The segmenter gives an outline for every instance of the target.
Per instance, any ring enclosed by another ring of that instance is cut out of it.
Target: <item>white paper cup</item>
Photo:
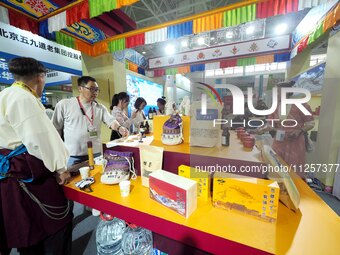
[[[104,160],[103,156],[99,156],[99,157],[94,158],[94,161],[96,165],[102,165],[103,164],[103,160]]]
[[[95,216],[99,216],[100,215],[100,211],[95,209],[92,209],[92,215]]]
[[[107,161],[106,159],[101,156],[99,157],[94,159],[95,163],[95,165],[97,165],[101,167],[102,169],[101,173],[103,173],[106,167]]]
[[[120,191],[122,197],[126,197],[129,196],[130,190],[130,181],[126,180],[124,181],[123,181],[119,183]]]
[[[88,178],[89,177],[89,173],[90,169],[89,167],[81,167],[79,170],[80,174],[82,179]]]

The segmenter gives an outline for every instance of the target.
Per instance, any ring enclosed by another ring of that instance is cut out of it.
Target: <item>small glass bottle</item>
[[[149,134],[150,132],[150,127],[148,122],[146,119],[145,123],[144,127],[145,125],[145,134]]]
[[[93,148],[92,141],[88,141],[87,143],[88,153],[88,163],[90,170],[93,170],[94,168],[94,161]]]
[[[229,146],[230,142],[230,138],[229,127],[228,127],[225,125],[223,125],[223,129],[221,142],[222,146]]]
[[[141,143],[144,141],[141,139],[145,137],[145,129],[144,122],[143,120],[140,124],[139,129],[140,134],[140,138],[139,142]]]
[[[148,113],[148,119],[151,120],[153,119],[153,114],[154,116],[153,110],[150,106]]]

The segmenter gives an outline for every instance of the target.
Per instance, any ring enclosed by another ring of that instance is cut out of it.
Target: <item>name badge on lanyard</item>
[[[98,133],[95,127],[90,127],[92,126],[88,127],[88,132],[89,138],[96,138],[98,137]]]
[[[87,129],[89,138],[96,138],[98,137],[98,133],[96,129],[93,124],[94,124],[94,112],[92,102],[91,105],[91,112],[92,114],[90,119],[89,116],[88,117],[84,108],[79,99],[79,97],[77,97],[78,103],[80,107],[80,109],[82,113],[86,118],[89,122],[91,124],[89,124]]]
[[[277,130],[276,133],[275,140],[278,141],[284,141],[285,135],[285,131],[283,130]]]

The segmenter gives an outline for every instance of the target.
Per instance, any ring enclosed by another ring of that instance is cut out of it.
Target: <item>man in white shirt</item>
[[[72,213],[70,204],[64,196],[62,186],[71,176],[65,171],[69,155],[62,141],[45,112],[44,108],[39,99],[45,85],[45,76],[46,70],[41,63],[31,58],[15,58],[10,61],[9,68],[14,77],[15,81],[12,86],[3,90],[0,94],[0,220],[0,254],[5,255],[10,253],[11,248],[18,248],[19,254],[53,254],[70,254],[72,238]]]
[[[45,111],[47,115],[49,118],[49,119],[53,119],[52,118],[54,111],[52,105],[48,104],[49,105],[45,105],[45,109],[47,109]]]
[[[57,103],[52,119],[53,123],[60,135],[64,137],[64,142],[71,156],[68,164],[69,166],[86,160],[88,159],[87,142],[92,140],[93,150],[95,157],[100,155],[102,151],[102,145],[100,137],[100,128],[102,121],[110,128],[119,132],[124,136],[128,135],[128,130],[120,125],[108,111],[106,107],[96,101],[99,91],[98,85],[95,79],[89,76],[83,76],[78,79],[79,96],[68,99],[64,99]]]

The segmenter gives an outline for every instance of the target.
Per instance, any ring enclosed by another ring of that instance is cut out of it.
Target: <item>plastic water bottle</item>
[[[129,225],[125,230],[123,234],[122,243],[121,242],[122,250],[124,255],[152,255],[153,253],[153,242],[152,233],[151,231],[134,225]]]
[[[100,217],[101,219],[98,225],[96,230],[96,234],[97,254],[100,255],[119,255],[123,254],[121,247],[122,236],[126,228],[125,221],[121,220],[122,219],[115,218],[109,215],[105,215],[101,214]]]

